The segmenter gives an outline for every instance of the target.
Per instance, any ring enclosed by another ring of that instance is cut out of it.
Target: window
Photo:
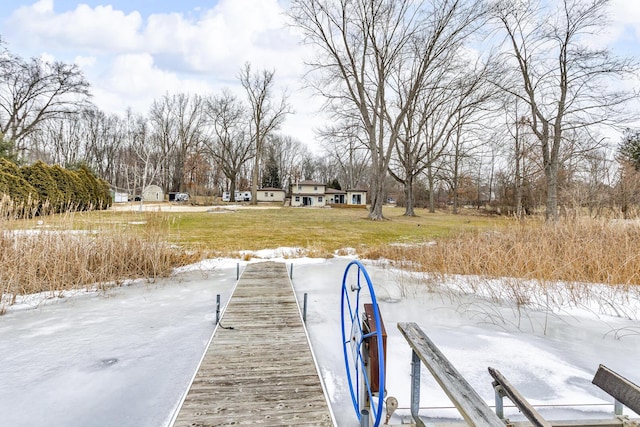
[[[270,196],[269,195],[268,191],[267,193],[266,191],[264,195],[266,196],[264,197],[266,197]],[[273,194],[272,195],[273,197]]]
[[[317,191],[318,187],[316,186],[314,186],[314,191]]]
[[[270,197],[273,198],[274,197],[274,193],[270,193]]]
[[[322,203],[321,202],[323,201],[323,197],[321,196],[318,197],[318,202]]]
[[[296,202],[300,202],[300,196],[296,196],[295,199]]]

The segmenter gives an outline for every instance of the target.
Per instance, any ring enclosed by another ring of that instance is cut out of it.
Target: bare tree
[[[127,156],[129,163],[128,172],[131,185],[130,193],[138,194],[140,198],[140,211],[142,211],[144,201],[142,195],[146,187],[155,182],[165,160],[166,155],[164,149],[159,145],[161,141],[150,134],[149,123],[143,116],[133,114],[129,111],[126,118],[125,139],[125,144],[124,149],[128,151],[129,155]]]
[[[211,130],[210,136],[206,141],[206,148],[230,183],[230,201],[235,201],[235,195],[237,180],[241,170],[245,163],[255,155],[254,148],[250,135],[247,131],[249,118],[245,106],[233,95],[227,91],[223,91],[220,95],[214,96],[207,100],[206,114]]]
[[[339,173],[338,179],[346,189],[354,189],[358,187],[360,182],[365,182],[366,176],[370,163],[370,153],[364,140],[366,140],[366,131],[361,127],[357,118],[347,118],[338,123],[323,129],[321,134],[325,149],[332,159],[338,165]]]
[[[199,148],[203,142],[204,123],[205,119],[204,114],[205,103],[203,98],[198,95],[190,95],[182,93],[175,96],[175,113],[177,128],[177,148],[175,154],[175,170],[173,176],[171,187],[173,191],[185,192],[185,184],[184,180],[185,172],[185,164],[191,155],[197,153]]]
[[[172,95],[166,94],[159,100],[154,100],[150,110],[149,117],[151,128],[151,138],[155,139],[162,149],[162,154],[165,161],[161,172],[162,186],[169,191],[184,191],[184,166],[191,152],[197,150],[203,139],[203,128],[204,124],[203,111],[203,100],[200,96],[181,93]]]
[[[454,134],[463,132],[465,127],[478,119],[478,113],[483,112],[494,93],[487,80],[490,61],[484,63],[478,62],[471,67],[467,65],[468,59],[457,56],[457,51],[446,56],[438,67],[432,70],[413,105],[409,106],[408,113],[404,118],[402,131],[396,142],[396,155],[389,173],[404,187],[405,199],[405,216],[414,216],[414,204],[413,185],[417,178],[444,154],[448,143]],[[433,179],[429,179],[429,191],[433,193]],[[433,198],[430,196],[430,210],[434,211]]]
[[[148,134],[145,139],[149,143],[157,146],[160,151],[160,155],[165,161],[162,163],[158,172],[159,177],[158,181],[166,192],[171,187],[175,170],[175,163],[171,161],[174,154],[177,150],[178,144],[178,137],[177,124],[175,114],[175,97],[166,94],[160,99],[155,99],[152,104],[148,116]]]
[[[546,181],[546,219],[554,221],[558,219],[558,175],[561,168],[561,154],[566,132],[582,128],[587,132],[592,131],[595,125],[611,124],[616,120],[622,121],[625,115],[615,110],[631,98],[633,94],[609,89],[611,79],[630,74],[635,67],[631,60],[614,58],[607,50],[590,48],[585,38],[602,30],[606,22],[606,8],[611,0],[564,0],[556,2],[548,2],[503,0],[495,4],[495,14],[506,35],[506,41],[510,51],[505,60],[513,72],[512,79],[498,83],[502,89],[517,97],[527,105],[530,112],[530,127],[540,143],[540,153]]]
[[[62,117],[51,120],[42,125],[41,131],[34,135],[34,140],[38,141],[36,145],[41,145],[49,155],[49,162],[64,166],[76,164],[84,160],[85,152],[85,147],[83,139],[81,135],[82,121],[72,119],[77,116],[75,114],[71,117]]]
[[[286,115],[291,113],[286,94],[283,92],[279,100],[274,99],[274,82],[275,71],[252,72],[251,65],[247,62],[239,74],[239,79],[248,96],[251,116],[251,137],[254,144],[254,166],[252,175],[251,194],[251,204],[257,204],[257,189],[259,181],[259,175],[261,156],[266,139],[273,131],[277,130],[284,120]]]
[[[41,129],[41,125],[51,119],[60,118],[69,113],[77,113],[89,98],[89,84],[77,66],[59,62],[50,63],[36,58],[27,61],[6,51],[0,54],[0,131],[5,141],[10,141],[13,147],[13,151],[23,158],[29,150],[29,137]]]
[[[431,1],[391,0],[292,0],[290,13],[296,24],[304,32],[307,41],[319,50],[311,65],[320,77],[314,83],[318,92],[326,97],[331,108],[337,117],[350,116],[354,107],[366,132],[366,145],[370,153],[373,171],[370,184],[371,204],[369,219],[383,219],[384,184],[392,154],[405,117],[431,69],[450,51],[458,49],[469,34],[475,31],[483,11],[483,3],[476,1],[435,0]],[[393,92],[392,87],[403,87],[404,99]]]
[[[270,151],[273,152],[280,175],[280,179],[283,189],[288,190],[290,185],[293,183],[295,171],[298,166],[302,164],[302,160],[306,150],[306,146],[301,142],[287,135],[273,134],[267,141]]]
[[[464,180],[468,180],[471,174],[467,172],[470,167],[469,163],[474,157],[473,153],[481,144],[477,136],[470,132],[466,132],[465,128],[470,117],[466,115],[464,110],[457,110],[455,124],[449,138],[448,149],[446,167],[448,181],[453,201],[453,214],[459,214],[459,193],[463,184],[469,184]]]

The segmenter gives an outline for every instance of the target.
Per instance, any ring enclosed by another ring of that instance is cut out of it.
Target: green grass
[[[436,238],[453,235],[465,230],[491,229],[506,222],[502,219],[477,216],[453,215],[444,213],[430,214],[426,212],[417,217],[404,217],[401,208],[385,208],[386,221],[369,221],[366,209],[315,209],[281,208],[277,209],[242,209],[229,213],[211,212],[161,214],[170,216],[170,232],[166,239],[176,244],[221,254],[228,254],[243,250],[255,250],[282,247],[300,247],[319,252],[330,252],[347,247],[372,249],[377,246],[392,243],[416,244],[431,241]]]
[[[475,215],[454,215],[442,212],[432,214],[421,210],[418,217],[404,217],[402,208],[389,207],[384,209],[385,221],[372,221],[367,219],[367,209],[318,209],[296,208],[240,209],[233,211],[195,212],[129,212],[105,211],[74,214],[72,224],[75,229],[98,230],[102,229],[129,234],[143,233],[161,223],[166,231],[166,240],[185,249],[218,255],[232,255],[241,250],[255,250],[282,247],[302,247],[320,256],[348,247],[370,251],[378,247],[392,243],[409,244],[419,244],[443,237],[452,236],[464,231],[475,231],[502,227],[510,221],[504,218]],[[60,216],[44,218],[45,226],[55,228],[59,226],[68,228],[70,223]],[[35,221],[23,221],[21,227],[36,227]]]

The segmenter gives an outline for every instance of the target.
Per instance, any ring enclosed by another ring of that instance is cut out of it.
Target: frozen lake
[[[212,260],[152,284],[137,282],[130,286],[38,303],[34,308],[13,310],[0,318],[0,410],[3,426],[167,426],[185,391],[215,326],[215,294],[221,294],[223,304],[229,299],[236,277],[236,261]],[[411,350],[395,327],[398,322],[417,322],[483,398],[492,404],[494,395],[487,366],[500,370],[530,402],[539,405],[567,405],[571,408],[543,407],[539,411],[549,419],[612,416],[611,399],[590,383],[599,364],[603,364],[636,382],[640,382],[640,366],[637,362],[640,346],[640,322],[584,309],[558,310],[552,313],[496,304],[479,297],[446,292],[395,270],[368,264],[388,334],[388,394],[397,397],[401,408],[409,408]],[[293,282],[299,301],[308,293],[307,327],[339,426],[358,426],[345,377],[340,331],[340,303],[342,274],[350,259],[337,258],[329,260],[285,260],[294,263]],[[455,411],[439,408],[452,406],[423,368],[421,406],[423,415],[455,418]],[[401,409],[395,421],[407,420],[407,409]],[[635,312],[636,301],[630,301],[625,313]],[[576,406],[581,403],[607,406]]]

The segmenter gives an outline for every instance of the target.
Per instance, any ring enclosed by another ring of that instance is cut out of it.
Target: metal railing
[[[411,415],[417,427],[425,427],[424,422],[419,418],[420,400],[420,367],[424,364],[458,411],[465,421],[464,425],[483,427],[527,426],[544,427],[578,426],[583,427],[620,427],[640,425],[637,420],[631,420],[622,414],[623,404],[636,413],[640,410],[640,387],[601,364],[592,382],[610,395],[615,398],[614,418],[602,420],[562,421],[546,421],[534,408],[508,381],[498,370],[489,367],[489,373],[494,379],[493,386],[496,393],[495,414],[489,405],[482,399],[435,345],[419,327],[416,323],[398,323],[398,328],[412,348],[411,377]],[[503,406],[503,397],[508,397],[526,418],[527,422],[511,422],[504,418]]]
[[[412,348],[411,387],[411,416],[418,427],[426,426],[420,419],[418,414],[420,397],[420,368],[423,363],[469,425],[481,427],[505,427],[504,423],[481,398],[469,384],[420,328],[416,323],[399,323],[398,328]]]

